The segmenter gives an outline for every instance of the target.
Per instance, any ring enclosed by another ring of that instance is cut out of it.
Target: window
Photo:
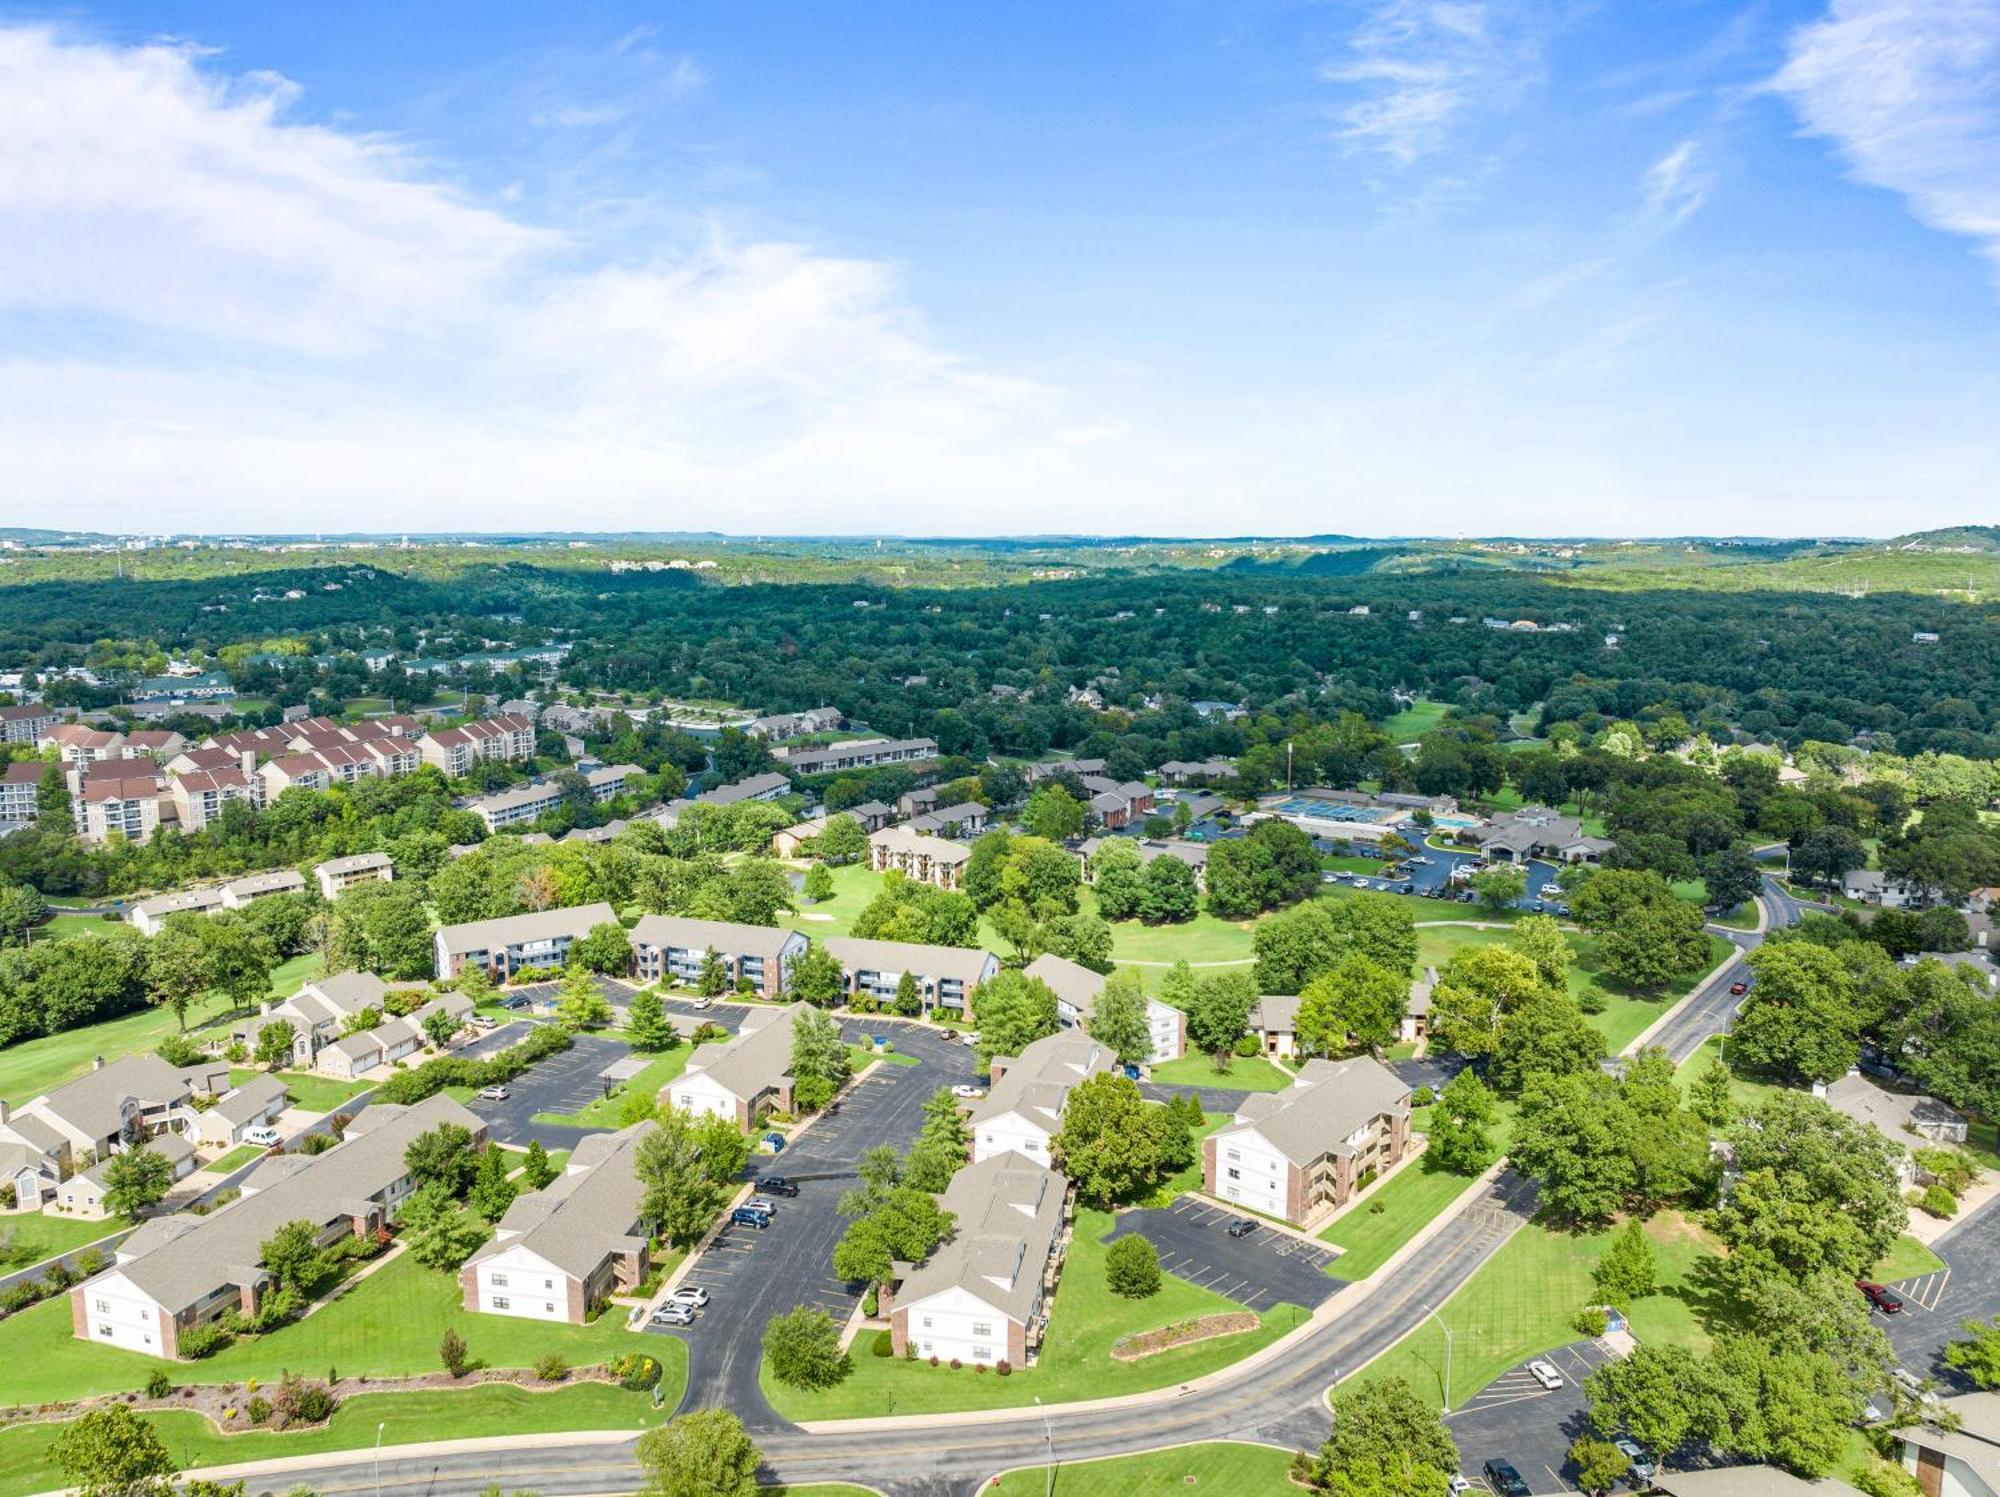
[[[553,1303],[545,1302],[545,1312],[552,1315],[555,1311],[555,1307]]]
[[[1240,1150],[1236,1149],[1231,1149],[1227,1151],[1227,1158],[1232,1161],[1238,1161],[1241,1157]]]
[[[922,1318],[921,1324],[922,1328],[927,1330],[932,1328],[933,1323],[931,1317],[926,1316]]]
[[[1227,1171],[1227,1177],[1233,1180],[1241,1178],[1241,1169],[1231,1168]]]
[[[495,1287],[508,1287],[509,1281],[506,1274],[496,1272],[491,1275],[491,1284]]]
[[[495,1297],[492,1301],[492,1306],[495,1311],[507,1311],[510,1307],[510,1300],[506,1297]]]
[[[972,1335],[976,1338],[992,1338],[992,1327],[990,1323],[975,1323],[972,1327]]]
[[[98,1328],[98,1335],[102,1338],[110,1339],[113,1335],[113,1328],[108,1324],[101,1324]]]
[[[108,1314],[110,1310],[109,1303],[102,1299],[96,1300],[96,1309],[101,1314]]]
[[[975,1345],[972,1349],[972,1357],[975,1362],[990,1362],[992,1358],[991,1347]]]
[[[545,1279],[544,1286],[545,1290],[550,1290],[554,1287],[552,1279]]]

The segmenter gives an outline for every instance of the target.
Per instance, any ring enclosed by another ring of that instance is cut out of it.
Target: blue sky
[[[9,493],[38,521],[157,529],[713,528],[737,532],[1887,533],[1994,518],[2000,418],[2000,0],[1372,0],[1208,5],[129,5],[10,10],[0,22],[0,430]]]

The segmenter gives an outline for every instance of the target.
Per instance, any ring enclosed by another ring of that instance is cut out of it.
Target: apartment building
[[[330,788],[336,778],[334,769],[318,754],[287,754],[263,763],[256,772],[261,786],[260,801],[265,804],[275,801],[284,791],[296,787],[320,793]]]
[[[224,907],[232,909],[242,908],[260,899],[282,894],[304,893],[306,888],[304,876],[294,869],[280,869],[250,875],[225,883],[220,890]]]
[[[228,1040],[255,1055],[263,1029],[280,1020],[290,1023],[293,1032],[290,1065],[298,1069],[312,1069],[321,1050],[340,1038],[348,1021],[367,1010],[382,1011],[389,988],[382,978],[370,972],[352,970],[325,976],[308,983],[281,1003],[263,1003],[256,1015],[235,1022]]]
[[[1162,782],[1170,785],[1207,784],[1234,778],[1238,770],[1233,760],[1216,758],[1202,761],[1171,760],[1159,765],[1157,772]]]
[[[948,890],[960,888],[971,850],[966,844],[919,832],[911,825],[883,827],[869,836],[869,866],[876,872],[898,871],[914,882]]]
[[[976,989],[1000,971],[999,957],[983,950],[845,937],[828,938],[823,944],[842,966],[848,998],[865,997],[884,1004],[894,1000],[901,977],[907,972],[913,977],[925,1014],[953,1023],[972,1023]]]
[[[426,733],[416,742],[423,760],[455,778],[468,773],[474,763],[484,760],[512,761],[533,758],[535,733],[533,721],[522,714],[510,714]]]
[[[956,838],[969,838],[978,836],[986,829],[990,816],[989,808],[976,802],[963,802],[923,813],[911,821],[910,828],[917,833]]]
[[[132,772],[116,777],[96,777],[84,784],[81,795],[73,801],[79,836],[87,842],[102,843],[116,834],[135,844],[147,843],[161,822],[163,804],[168,802],[165,779],[147,760],[140,760]]]
[[[1052,1162],[1052,1142],[1061,1125],[1062,1112],[1072,1090],[1090,1076],[1117,1069],[1116,1054],[1081,1030],[1071,1028],[1028,1044],[1018,1057],[992,1057],[989,1095],[974,1107],[968,1119],[974,1163],[1011,1150],[1046,1167]]]
[[[434,936],[435,976],[440,979],[454,978],[470,964],[484,968],[495,982],[507,982],[521,972],[554,969],[566,965],[571,945],[599,924],[618,924],[616,913],[607,902],[596,903],[440,927]]]
[[[478,814],[491,832],[506,826],[532,822],[561,807],[566,792],[563,781],[548,779],[509,789],[471,802],[467,808]],[[593,803],[603,803],[622,793],[644,771],[634,765],[602,766],[582,774]]]
[[[1086,884],[1095,881],[1090,859],[1102,848],[1115,842],[1132,848],[1139,858],[1142,868],[1160,857],[1170,857],[1185,864],[1193,873],[1197,889],[1205,890],[1206,866],[1209,848],[1208,844],[1173,838],[1166,839],[1090,837],[1077,844],[1075,851],[1082,865],[1082,877]]]
[[[45,729],[37,743],[40,748],[56,747],[65,766],[125,757],[124,750],[125,737],[122,733],[92,728],[79,723],[58,723]]]
[[[193,1327],[215,1321],[231,1308],[253,1315],[274,1278],[259,1262],[263,1243],[291,1221],[308,1220],[321,1244],[372,1233],[386,1224],[398,1204],[415,1188],[404,1156],[411,1141],[444,1123],[456,1124],[484,1143],[485,1121],[442,1094],[410,1107],[378,1102],[355,1116],[340,1144],[318,1155],[293,1154],[268,1158],[244,1180],[242,1199],[205,1216],[171,1215],[147,1221],[117,1246],[115,1265],[71,1289],[74,1336],[169,1360],[178,1356],[179,1338]]]
[[[1024,975],[1044,982],[1056,994],[1058,1019],[1065,1029],[1088,1029],[1097,996],[1103,990],[1105,976],[1054,954],[1044,954],[1024,968]],[[1178,1058],[1186,1052],[1186,1014],[1150,995],[1145,1000],[1151,1047],[1146,1063],[1155,1064]]]
[[[1916,1480],[1923,1497],[2000,1497],[2000,1392],[1987,1391],[1942,1398],[1925,1409],[1923,1421],[1895,1431],[1902,1443],[1902,1465]]]
[[[1411,1088],[1387,1068],[1366,1055],[1345,1061],[1310,1060],[1286,1092],[1253,1094],[1241,1103],[1233,1121],[1203,1142],[1204,1189],[1212,1196],[1301,1226],[1345,1204],[1362,1185],[1363,1176],[1388,1169],[1403,1158],[1409,1143]]]
[[[904,739],[869,738],[838,743],[821,748],[803,748],[788,751],[781,746],[775,754],[794,775],[807,776],[826,774],[935,759],[939,754],[936,740],[925,737]]]
[[[0,743],[15,744],[38,744],[57,723],[57,715],[53,709],[40,704],[0,706]]]
[[[905,1275],[884,1298],[895,1354],[952,1360],[984,1367],[1006,1362],[1011,1369],[1033,1365],[1047,1322],[1047,1312],[1071,1234],[1071,1195],[1065,1175],[1010,1151],[958,1169],[940,1197],[941,1207],[955,1218],[952,1232],[925,1263]]]
[[[0,824],[33,822],[39,819],[39,787],[44,771],[51,767],[41,760],[22,760],[8,763],[0,772]]]
[[[697,981],[707,955],[713,952],[722,965],[732,990],[746,985],[764,998],[778,998],[789,989],[793,964],[810,948],[808,938],[798,931],[731,922],[648,915],[641,918],[629,933],[635,957],[634,975],[642,982],[666,980],[690,986]]]
[[[464,1307],[468,1311],[583,1325],[592,1306],[614,1292],[630,1289],[645,1279],[649,1270],[649,1226],[640,1211],[645,1192],[633,1166],[638,1144],[654,1125],[646,1122],[615,1133],[587,1136],[572,1151],[563,1174],[542,1189],[517,1196],[497,1225],[495,1235],[467,1261],[459,1275]]]
[[[253,808],[259,803],[260,786],[240,768],[224,767],[177,773],[169,778],[167,789],[174,806],[178,823],[184,834],[201,831],[219,818],[232,800]],[[183,754],[176,763],[189,757]]]
[[[359,884],[392,881],[394,876],[393,861],[387,852],[368,852],[326,860],[314,866],[313,875],[321,897],[329,901]]]
[[[846,720],[837,707],[825,706],[794,713],[773,714],[753,719],[742,728],[747,735],[772,739],[784,739],[837,730],[845,725]]]
[[[1143,820],[1153,812],[1155,801],[1153,788],[1140,781],[1115,782],[1098,775],[1083,776],[1082,784],[1091,794],[1086,808],[1109,830],[1117,830]]]
[[[792,1043],[795,1020],[811,1006],[801,1002],[782,1009],[753,1009],[746,1014],[742,1028],[728,1041],[701,1045],[693,1051],[681,1076],[670,1082],[661,1094],[663,1102],[690,1113],[727,1118],[747,1129],[763,1110],[793,1111]]]
[[[126,733],[123,748],[124,757],[130,758],[145,757],[163,765],[188,747],[186,737],[172,730],[147,729]]]
[[[127,921],[142,934],[151,937],[163,928],[167,917],[181,913],[208,914],[225,907],[220,887],[186,889],[149,898],[130,907],[126,916]]]
[[[188,1131],[197,1116],[193,1103],[197,1079],[203,1091],[228,1090],[227,1067],[181,1072],[152,1054],[137,1054],[108,1064],[99,1056],[91,1072],[31,1099],[15,1110],[0,1102],[0,1166],[24,1210],[58,1197],[59,1186],[77,1173],[140,1141]]]

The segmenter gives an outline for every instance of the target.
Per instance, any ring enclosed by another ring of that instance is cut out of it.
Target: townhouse
[[[876,872],[898,871],[912,881],[947,890],[956,890],[961,885],[965,868],[971,858],[971,848],[965,844],[921,833],[912,824],[886,827],[869,835],[869,867]]]
[[[517,1196],[497,1225],[495,1235],[468,1260],[458,1275],[465,1310],[584,1325],[591,1307],[614,1292],[634,1288],[649,1273],[649,1225],[640,1214],[645,1192],[633,1166],[638,1144],[654,1124],[642,1123],[615,1133],[588,1136],[572,1151],[563,1174],[542,1189]]]
[[[363,883],[392,881],[394,876],[393,861],[389,853],[377,851],[350,855],[327,860],[314,865],[313,872],[315,882],[322,898],[331,901],[347,890]]]
[[[872,768],[892,764],[903,764],[935,759],[938,755],[938,746],[934,738],[918,737],[905,739],[872,738],[846,741],[821,748],[786,749],[782,744],[775,751],[776,756],[794,775],[809,776]]]
[[[30,823],[39,819],[39,787],[44,773],[50,766],[43,761],[30,759],[10,762],[0,772],[0,823]]]
[[[475,1006],[470,999],[456,992],[439,995],[407,1015],[386,1017],[375,1027],[336,1039],[321,1048],[315,1060],[315,1070],[340,1079],[357,1079],[383,1067],[392,1066],[423,1049],[430,1041],[427,1023],[434,1014],[447,1014],[453,1022],[453,1034],[462,1031]]]
[[[257,775],[261,788],[259,794],[260,803],[267,804],[274,801],[288,789],[299,788],[319,792],[329,789],[335,778],[335,770],[316,753],[295,754],[289,753],[263,763],[258,769]]]
[[[208,914],[225,907],[220,888],[209,887],[189,889],[152,897],[134,904],[127,912],[127,921],[142,934],[149,937],[157,934],[164,926],[167,917],[180,913]]]
[[[1091,794],[1086,808],[1109,830],[1117,830],[1145,819],[1154,809],[1155,800],[1153,788],[1139,781],[1116,782],[1100,775],[1083,776],[1083,785]]]
[[[30,1209],[56,1197],[60,1183],[140,1141],[188,1131],[197,1116],[193,1101],[197,1085],[205,1092],[228,1089],[227,1067],[202,1067],[184,1073],[154,1055],[141,1053],[107,1064],[98,1056],[92,1070],[13,1109],[0,1102],[0,1163],[22,1209]]]
[[[262,1031],[278,1020],[290,1023],[293,1032],[290,1066],[301,1069],[313,1069],[320,1050],[340,1038],[349,1021],[371,1009],[384,1012],[389,985],[372,972],[352,970],[324,976],[307,983],[280,1004],[262,1003],[257,1014],[234,1023],[228,1040],[255,1055]]]
[[[447,1122],[465,1128],[477,1142],[485,1142],[485,1121],[442,1094],[410,1107],[380,1102],[355,1115],[340,1144],[318,1155],[276,1155],[257,1166],[243,1183],[241,1199],[206,1216],[174,1215],[149,1220],[118,1245],[114,1265],[71,1290],[73,1334],[81,1339],[168,1359],[177,1358],[180,1338],[193,1327],[215,1321],[231,1308],[252,1316],[274,1278],[259,1262],[263,1244],[290,1221],[308,1221],[322,1246],[349,1235],[366,1237],[386,1225],[398,1204],[415,1189],[405,1157],[409,1144],[422,1134]]]
[[[1046,1167],[1052,1160],[1052,1140],[1060,1129],[1062,1113],[1071,1092],[1088,1077],[1117,1069],[1116,1054],[1081,1030],[1068,1029],[1032,1042],[1016,1057],[993,1056],[991,1063],[992,1082],[988,1094],[968,1115],[974,1163],[1011,1151]]]
[[[232,801],[254,808],[259,804],[261,785],[238,767],[219,767],[186,771],[171,775],[166,788],[174,807],[179,828],[185,833],[199,832],[218,820]],[[178,762],[187,760],[184,754]]]
[[[164,767],[170,776],[183,776],[194,773],[227,769],[238,770],[247,775],[254,773],[256,754],[217,746],[198,746],[184,749],[167,760]]]
[[[915,981],[925,1015],[955,1023],[973,1023],[974,996],[978,987],[1000,971],[999,958],[984,950],[834,936],[822,944],[841,963],[847,999],[866,998],[883,1004],[894,1000],[901,977],[908,972]]]
[[[1921,1422],[1898,1429],[1903,1467],[1915,1478],[1923,1497],[2000,1497],[2000,1392],[1983,1391],[1942,1398],[1926,1408]],[[1696,1492],[1688,1497],[1710,1497]]]
[[[647,914],[630,931],[635,976],[643,982],[668,981],[690,985],[696,982],[708,953],[715,953],[732,989],[747,989],[772,1000],[789,990],[793,964],[809,949],[809,938],[794,930],[737,923]]]
[[[1246,1022],[1247,1031],[1257,1037],[1262,1054],[1288,1060],[1297,1056],[1297,1016],[1301,1000],[1295,995],[1263,995],[1251,1009]]]
[[[125,736],[123,755],[128,758],[145,757],[163,765],[186,749],[188,745],[185,736],[170,730],[150,729],[129,731]]]
[[[773,714],[756,718],[744,725],[743,731],[750,736],[774,739],[784,739],[837,730],[845,726],[846,720],[838,708],[825,706],[792,713]]]
[[[1106,761],[1101,758],[1079,758],[1070,760],[1053,759],[1028,765],[1023,772],[1031,785],[1057,775],[1067,775],[1078,777],[1103,774],[1106,768]]]
[[[57,718],[55,710],[42,704],[0,705],[0,742],[11,744],[38,744],[56,726]]]
[[[811,1006],[800,1001],[782,1009],[753,1009],[745,1015],[743,1026],[729,1041],[700,1045],[691,1053],[685,1071],[663,1089],[660,1100],[685,1112],[727,1118],[744,1128],[750,1127],[761,1111],[793,1111],[792,1045],[794,1021]]]
[[[303,893],[306,887],[304,877],[296,869],[281,869],[249,875],[225,884],[220,889],[223,906],[232,909],[243,908],[259,899],[284,894]]]
[[[988,807],[974,802],[964,802],[926,812],[910,821],[911,829],[919,833],[961,838],[976,837],[986,829],[990,815]]]
[[[111,1160],[107,1158],[64,1179],[52,1194],[59,1211],[83,1220],[103,1220],[111,1214],[105,1202],[110,1189]],[[199,1164],[194,1143],[185,1134],[168,1132],[146,1140],[143,1146],[167,1162],[170,1182],[177,1183],[193,1173]]]
[[[1009,1151],[958,1169],[940,1197],[941,1207],[955,1218],[952,1232],[925,1263],[904,1275],[885,1297],[894,1353],[987,1366],[1029,1367],[1035,1361],[1071,1232],[1071,1193],[1066,1176]]]
[[[1206,784],[1233,778],[1236,774],[1236,765],[1232,760],[1218,758],[1201,761],[1169,760],[1158,767],[1157,774],[1163,783],[1176,786],[1197,783]]]
[[[510,714],[426,733],[416,743],[423,760],[454,778],[467,774],[475,763],[485,760],[513,761],[533,758],[535,730],[532,720],[521,714]]]
[[[1814,1081],[1811,1093],[1850,1119],[1871,1126],[1898,1146],[1898,1172],[1903,1187],[1918,1183],[1918,1172],[1913,1155],[1917,1149],[1937,1145],[1964,1145],[1969,1135],[1968,1118],[1947,1104],[1927,1095],[1891,1092],[1854,1070],[1831,1083]]]
[[[434,935],[435,976],[441,980],[458,976],[468,965],[482,967],[495,982],[511,981],[519,972],[546,970],[566,966],[571,945],[599,924],[618,924],[616,913],[608,903],[595,903],[441,927]]]
[[[827,816],[821,815],[795,824],[773,834],[771,845],[774,856],[785,859],[797,859],[805,856],[807,847],[826,830]]]
[[[1054,954],[1044,954],[1024,968],[1024,976],[1042,981],[1056,994],[1058,1020],[1065,1029],[1088,1029],[1097,996],[1103,990],[1105,976]],[[1151,1048],[1147,1060],[1151,1065],[1181,1057],[1186,1051],[1186,1015],[1181,1011],[1149,995],[1145,1001]]]
[[[1807,1480],[1772,1465],[1739,1465],[1686,1471],[1662,1469],[1646,1485],[1664,1497],[1861,1497],[1858,1489],[1831,1476]]]
[[[197,1113],[190,1132],[191,1137],[202,1146],[219,1152],[233,1148],[244,1141],[244,1135],[249,1129],[273,1124],[290,1104],[290,1094],[284,1083],[274,1076],[260,1073],[225,1094],[212,1107]]]
[[[36,745],[41,748],[57,747],[62,763],[71,765],[124,757],[124,734],[117,732],[95,729],[79,723],[59,723],[45,728]]]
[[[1398,1076],[1368,1056],[1341,1061],[1314,1059],[1302,1066],[1293,1085],[1284,1092],[1252,1094],[1241,1103],[1233,1121],[1203,1141],[1204,1190],[1212,1196],[1300,1226],[1345,1204],[1356,1191],[1403,1158],[1409,1147],[1411,1089]]]
[[[888,825],[896,813],[893,807],[881,802],[871,800],[849,808],[844,813],[857,821],[865,832],[872,833]]]

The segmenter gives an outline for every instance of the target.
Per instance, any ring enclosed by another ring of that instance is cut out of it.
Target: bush
[[[338,1400],[330,1390],[322,1385],[309,1382],[296,1374],[286,1373],[269,1403],[282,1429],[299,1424],[319,1424],[327,1421],[338,1406]]]
[[[1948,1219],[1956,1215],[1958,1207],[1957,1197],[1944,1185],[1934,1183],[1924,1189],[1920,1203],[1922,1209],[1929,1214],[1940,1219]]]
[[[253,1396],[247,1403],[246,1412],[251,1424],[262,1425],[271,1417],[272,1405],[268,1400],[260,1396]]]
[[[185,1359],[198,1360],[211,1355],[227,1346],[231,1339],[228,1329],[219,1323],[211,1322],[190,1328],[179,1335],[177,1342],[179,1355]]]
[[[1979,1178],[1979,1170],[1969,1156],[1957,1149],[1941,1147],[1916,1149],[1914,1159],[1918,1169],[1934,1183],[1942,1186],[1956,1196],[1961,1196]]]
[[[1009,1360],[1002,1358],[995,1365],[994,1369],[997,1374],[1004,1377],[1010,1375],[1013,1369]]]
[[[962,1361],[955,1357],[950,1360],[949,1364],[950,1370],[960,1370],[962,1367]]]
[[[175,1389],[170,1376],[163,1370],[155,1370],[149,1376],[145,1385],[145,1395],[150,1398],[161,1399],[170,1397]]]
[[[88,1278],[102,1271],[110,1265],[109,1257],[102,1249],[89,1248],[77,1255],[75,1261],[76,1269],[81,1277]]]
[[[878,1330],[873,1336],[871,1344],[871,1352],[874,1357],[886,1358],[893,1355],[893,1336],[889,1330]]]
[[[1585,1307],[1577,1313],[1572,1322],[1573,1327],[1580,1335],[1593,1338],[1604,1335],[1609,1326],[1609,1316],[1603,1307]]]
[[[928,1359],[928,1363],[933,1368],[940,1366],[940,1358],[935,1354],[931,1354]]]
[[[551,1352],[538,1357],[534,1364],[534,1370],[538,1380],[545,1382],[559,1382],[566,1378],[570,1371],[570,1366],[565,1357],[558,1353]]]
[[[635,1352],[620,1355],[607,1363],[607,1368],[618,1381],[620,1386],[629,1391],[647,1391],[658,1384],[662,1371],[661,1364],[650,1355]]]
[[[1428,1085],[1419,1085],[1412,1091],[1411,1102],[1412,1107],[1419,1107],[1431,1105],[1435,1100],[1435,1093],[1432,1087]]]
[[[469,1367],[469,1354],[466,1342],[454,1327],[448,1327],[442,1336],[439,1345],[439,1355],[442,1366],[454,1379],[461,1377]]]
[[[1237,1039],[1232,1052],[1239,1058],[1254,1058],[1262,1055],[1262,1045],[1257,1036],[1245,1034]]]
[[[879,1294],[876,1286],[871,1285],[865,1293],[862,1305],[862,1310],[865,1317],[874,1318],[879,1312]]]
[[[1119,1238],[1111,1244],[1106,1254],[1106,1282],[1113,1292],[1127,1298],[1144,1298],[1156,1293],[1160,1285],[1160,1270],[1157,1252],[1149,1240],[1134,1234]]]

